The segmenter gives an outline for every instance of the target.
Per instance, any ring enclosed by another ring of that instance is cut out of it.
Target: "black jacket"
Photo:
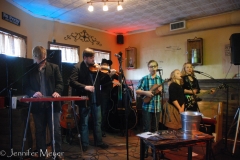
[[[92,98],[91,92],[84,89],[86,85],[87,86],[93,86],[93,82],[90,75],[91,71],[89,69],[86,65],[84,61],[77,63],[74,67],[72,71],[72,73],[69,79],[69,83],[72,88],[76,90],[74,92],[76,96],[88,96],[89,100],[88,99],[87,104],[85,100],[83,101],[76,101],[76,105],[77,104],[81,107],[86,107],[90,105],[90,102],[92,102],[91,98]],[[101,104],[101,100],[100,93],[101,95],[100,88],[100,81],[107,75],[99,71],[98,76],[97,73],[92,73],[95,74],[94,78],[97,74],[97,78],[94,87],[95,87],[96,97],[96,104],[99,105]]]
[[[56,92],[60,94],[60,96],[63,90],[63,82],[62,78],[58,65],[47,62],[46,65],[45,75],[46,79],[46,94],[48,94],[43,96],[52,96],[53,93]],[[35,66],[38,64],[32,64],[28,69],[28,70],[34,68],[27,76],[24,85],[26,86],[24,87],[28,96],[31,97],[35,94],[33,93],[40,91],[40,79],[39,74],[38,67]],[[32,113],[37,113],[42,111],[44,109],[41,107],[39,102],[34,102],[33,104],[32,102],[32,107],[31,109]],[[54,112],[60,112],[61,108],[61,103],[59,102],[54,102]]]

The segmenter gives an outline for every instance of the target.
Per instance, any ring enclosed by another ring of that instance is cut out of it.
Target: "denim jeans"
[[[95,145],[99,145],[102,144],[102,139],[101,122],[101,106],[97,106],[96,104],[92,104],[91,106],[87,108],[85,107],[81,107],[80,110],[81,116],[80,114],[81,123],[80,130],[82,145],[84,146],[88,146],[89,144],[89,132],[88,123],[90,114],[90,112],[93,120],[93,133]]]
[[[160,112],[155,112],[157,113],[150,112],[143,110],[142,111],[143,128],[143,132],[154,132],[158,130],[158,128],[160,117]],[[149,149],[148,148],[148,147],[146,144],[145,150]]]
[[[32,114],[34,120],[36,132],[36,146],[39,153],[41,149],[44,154],[47,148],[46,141],[46,127],[48,126],[50,131],[51,143],[52,145],[52,138],[53,140],[52,133],[52,108],[50,107],[46,107],[48,108],[43,108],[40,112],[36,114]],[[60,113],[58,112],[59,113],[54,113],[54,129],[55,147],[55,151],[57,152],[61,152],[61,140],[62,142],[61,136],[60,117]]]

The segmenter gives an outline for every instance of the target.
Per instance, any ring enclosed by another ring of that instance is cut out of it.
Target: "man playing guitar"
[[[150,131],[149,132],[153,131],[153,132],[158,130],[158,123],[160,118],[161,104],[161,99],[160,94],[162,90],[162,85],[163,81],[159,75],[157,75],[157,73],[158,63],[154,60],[150,60],[147,65],[149,72],[149,74],[141,78],[139,82],[137,87],[136,94],[140,95],[145,97],[143,100],[142,108],[143,129],[144,132]],[[147,158],[148,156],[148,147],[147,145],[145,149],[145,153],[144,157]],[[145,99],[149,99],[149,101],[144,100]]]

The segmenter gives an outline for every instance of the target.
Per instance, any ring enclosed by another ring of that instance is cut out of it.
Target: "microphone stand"
[[[44,59],[39,63],[29,70],[23,74],[16,80],[6,87],[0,91],[0,94],[4,92],[6,90],[7,90],[9,98],[9,127],[10,125],[9,129],[10,139],[9,138],[10,144],[10,153],[11,155],[11,151],[13,147],[12,138],[12,91],[16,91],[17,89],[10,88],[13,86],[13,85],[24,77],[36,68],[46,60],[49,58],[53,58],[52,57],[55,51],[53,51],[49,56]],[[10,154],[10,159],[12,159],[12,157]],[[26,127],[28,127],[27,125],[29,124],[26,124]],[[25,132],[24,134],[26,134]]]
[[[160,78],[160,80],[162,85],[162,89],[161,104],[161,108],[162,108],[161,112],[163,112],[163,100],[164,98],[163,97],[165,92],[164,91],[164,86],[163,82],[164,84],[162,77],[163,72],[161,75],[161,70],[162,72],[164,71],[160,69],[158,70]],[[163,152],[161,149],[161,153],[160,157],[161,155],[160,159],[162,159],[169,160],[169,159],[165,157]],[[156,128],[158,132],[158,128],[157,125],[159,123],[156,123]],[[156,114],[156,106],[155,108],[155,116]],[[163,117],[162,115],[162,123],[163,121],[164,115]],[[163,127],[163,125],[160,126],[162,126],[161,130]]]
[[[121,78],[122,82],[120,82],[123,88],[124,86],[125,88],[124,99],[125,111],[126,131],[126,144],[127,156],[127,160],[129,160],[129,154],[128,139],[128,122],[129,110],[128,105],[130,105],[131,100],[132,102],[130,92],[126,82],[126,77],[125,79],[124,73],[122,67],[122,57],[120,56],[118,57],[119,65],[119,71],[121,75],[122,79]]]
[[[220,81],[215,79],[211,76],[210,75],[203,72],[197,71],[199,72],[195,72],[209,78],[216,81],[217,82],[223,84],[223,86],[227,89],[226,104],[226,115],[225,130],[225,144],[224,148],[225,146],[224,150],[227,150],[227,141],[228,131],[227,133],[228,129],[228,107],[229,101],[228,103],[229,91],[229,87],[231,86],[224,84],[226,83],[224,83]]]
[[[164,88],[162,76],[163,73],[161,75],[161,70],[162,72],[164,71],[160,69],[160,70],[158,70],[160,78],[160,79],[162,86],[162,90],[161,103],[161,112],[163,112],[163,106],[164,104],[163,103],[163,99],[165,98],[163,98],[165,91],[164,93]],[[162,123],[163,121],[163,117],[165,116],[162,116]],[[161,125],[161,130],[163,127],[163,125]],[[157,131],[158,131],[158,127],[156,126]],[[155,110],[156,112],[156,108],[155,106]],[[155,114],[156,114],[156,113],[155,112]],[[162,115],[163,115],[163,114],[162,113]],[[156,124],[157,126],[157,123]]]

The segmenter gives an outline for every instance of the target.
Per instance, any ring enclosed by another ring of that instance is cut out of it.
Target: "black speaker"
[[[124,44],[124,39],[123,35],[117,35],[117,44]]]
[[[62,63],[61,54],[61,50],[47,50],[47,61],[51,63],[57,64],[59,67],[61,73],[62,71]]]
[[[240,65],[240,33],[235,33],[231,35],[230,39],[231,55],[231,63],[235,65]]]

